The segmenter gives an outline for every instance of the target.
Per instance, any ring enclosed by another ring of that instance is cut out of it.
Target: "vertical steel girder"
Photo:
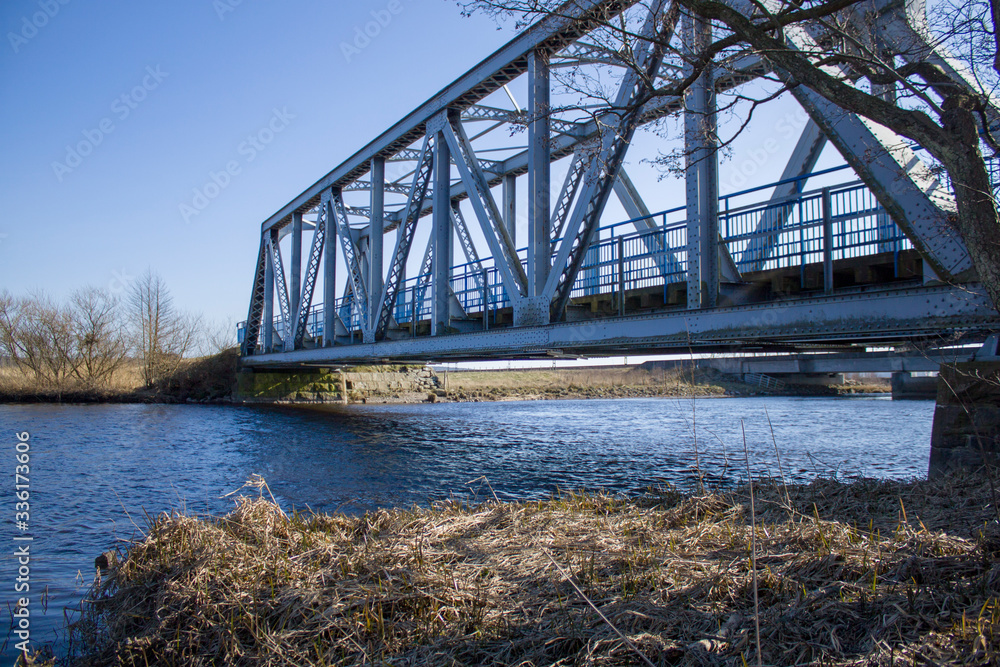
[[[469,193],[469,197],[488,243],[507,292],[513,300],[527,295],[527,277],[493,198],[488,184],[460,120],[456,117],[447,116],[439,119],[442,132]],[[443,196],[449,196],[450,182]]]
[[[368,288],[371,295],[370,304],[371,309],[369,322],[377,322],[379,317],[380,297],[383,291],[383,265],[385,176],[385,159],[380,157],[374,157],[371,162],[370,204],[371,208],[369,240],[369,275]]]
[[[267,243],[262,235],[257,259],[244,339],[241,352],[244,357],[256,353],[260,331],[261,321],[264,314],[266,302],[266,282],[265,278],[267,264]],[[269,320],[265,326],[270,326]]]
[[[503,219],[512,243],[516,246],[516,188],[517,178],[516,174],[506,174],[503,179],[502,189],[503,207]]]
[[[431,323],[432,335],[441,335],[446,333],[450,320],[449,288],[451,268],[452,212],[450,197],[451,172],[451,152],[449,142],[439,135],[435,147],[434,170],[433,215],[433,225],[431,233],[433,241],[433,274],[432,287],[433,299]],[[441,128],[440,133],[447,132]]]
[[[294,211],[292,217],[291,264],[289,282],[289,294],[293,323],[298,320],[301,289],[301,281],[303,216],[301,211]],[[289,343],[289,338],[286,334],[286,347]]]
[[[399,227],[393,258],[385,283],[385,287],[381,294],[378,309],[378,316],[373,332],[375,340],[382,340],[386,335],[392,311],[403,283],[403,277],[419,215],[425,201],[434,169],[434,153],[437,140],[429,131],[425,137],[403,217]]]
[[[717,123],[713,66],[709,63],[686,93],[684,110],[687,207],[687,305],[690,309],[715,307],[718,299],[720,275],[719,263]],[[697,57],[712,41],[711,23],[699,17],[685,17],[685,46],[692,57]]]
[[[528,160],[529,164],[528,181],[528,245],[527,258],[528,272],[527,297],[541,297],[550,268],[551,257],[550,242],[550,118],[550,94],[549,53],[539,49],[529,55],[528,63],[529,111],[531,118],[528,129]]]
[[[555,321],[561,318],[569,301],[571,291],[609,196],[626,151],[637,127],[641,110],[640,102],[647,94],[663,59],[665,46],[671,38],[679,14],[673,5],[665,17],[662,13],[666,0],[651,2],[650,14],[641,32],[643,43],[635,49],[641,73],[633,69],[628,70],[623,78],[614,106],[615,111],[606,113],[604,128],[601,133],[601,149],[588,167],[581,194],[570,218],[543,293],[551,304],[550,319]]]
[[[264,294],[263,325],[263,346],[265,351],[270,352],[273,347],[274,320],[273,311],[274,283],[273,269],[270,262],[265,255],[264,260]],[[262,240],[262,244],[266,249],[266,243]]]
[[[299,303],[296,309],[297,319],[293,341],[293,350],[302,347],[307,327],[308,320],[325,240],[328,219],[325,206],[321,205],[318,209],[316,224],[300,297]]]
[[[283,328],[282,342],[284,347],[285,342],[290,339],[289,329],[292,325],[289,312],[290,308],[288,291],[287,289],[280,248],[274,234],[267,242],[278,299]]]
[[[325,213],[325,225],[323,258],[324,266],[324,324],[323,328],[324,346],[332,345],[336,337],[336,241],[335,218],[332,203],[332,194],[328,189],[322,193],[320,207]]]
[[[802,192],[806,184],[805,179],[776,186],[769,202],[775,206],[765,210],[762,214],[754,233],[740,257],[739,265],[744,272],[761,271],[774,249],[780,234],[791,214],[791,207],[778,205],[789,198]],[[784,181],[804,176],[813,170],[827,142],[827,138],[816,123],[811,118],[803,129],[779,180]]]
[[[350,275],[350,281],[354,296],[354,302],[359,311],[362,331],[368,330],[368,295],[358,250],[353,239],[341,192],[335,191],[332,195],[332,202],[342,250]]]

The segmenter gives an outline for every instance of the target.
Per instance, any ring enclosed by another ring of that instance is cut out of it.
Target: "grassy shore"
[[[93,665],[820,665],[996,665],[1000,649],[1000,543],[990,483],[979,477],[950,477],[930,482],[834,481],[825,479],[794,488],[771,482],[729,492],[682,495],[667,488],[637,499],[573,493],[540,502],[438,503],[428,508],[381,510],[363,515],[286,515],[266,497],[243,497],[224,519],[162,516],[91,591],[84,616],[73,629],[74,664]]]
[[[234,348],[217,354],[183,360],[175,370],[150,387],[146,385],[138,362],[127,363],[108,380],[96,387],[66,379],[58,388],[41,382],[29,374],[13,366],[0,366],[0,402],[31,403],[146,403],[211,402],[229,400],[235,385],[238,356],[238,349]]]
[[[783,390],[767,390],[744,383],[735,378],[711,369],[696,369],[648,370],[637,365],[600,367],[480,371],[438,372],[450,400],[463,401],[518,400],[571,398],[600,398],[666,396],[702,397],[741,396],[764,394],[793,394],[837,395],[864,393],[885,393],[890,391],[889,381],[864,384],[854,382],[826,387],[812,386],[789,386]]]

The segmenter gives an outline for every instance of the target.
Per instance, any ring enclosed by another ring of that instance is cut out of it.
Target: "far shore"
[[[828,385],[787,385],[781,388],[767,388],[750,384],[714,371],[699,371],[693,376],[688,372],[685,378],[676,373],[665,379],[633,366],[574,369],[531,369],[496,371],[452,371],[438,374],[439,388],[434,393],[419,392],[375,394],[348,401],[349,404],[389,404],[437,402],[490,402],[640,398],[721,398],[763,396],[805,396],[826,397],[888,394],[892,392],[888,382],[867,381]],[[225,379],[215,381],[213,389],[205,390],[206,378],[198,378],[194,382],[169,384],[158,387],[121,387],[113,389],[70,389],[62,392],[24,385],[13,389],[0,385],[0,404],[138,404],[287,405],[344,404],[339,401],[297,400],[245,401],[233,396],[232,387]]]
[[[832,396],[891,393],[889,382],[848,382],[826,386],[789,384],[779,388],[767,388],[746,383],[735,377],[712,370],[670,370],[648,369],[641,366],[605,366],[600,367],[474,371],[438,373],[444,396],[440,399],[461,402],[527,400],[627,398],[665,397],[672,398],[713,398],[755,396]]]
[[[887,378],[869,378],[828,385],[781,383],[777,386],[765,387],[710,369],[665,369],[632,365],[494,370],[439,370],[434,378],[434,391],[349,392],[347,403],[493,402],[572,399],[665,398],[712,398],[762,396],[806,396],[885,395],[892,391]],[[277,400],[245,401],[235,396],[238,359],[236,349],[221,354],[187,361],[171,375],[150,386],[143,385],[135,369],[127,369],[110,385],[102,387],[65,386],[60,390],[42,385],[8,368],[0,369],[0,403],[17,404],[57,403],[62,404],[203,404],[232,405],[277,404],[282,405],[345,404],[341,401],[294,398]]]

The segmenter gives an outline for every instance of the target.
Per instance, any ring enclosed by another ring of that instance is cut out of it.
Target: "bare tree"
[[[5,292],[0,297],[0,343],[6,355],[23,371],[32,374],[39,386],[61,393],[68,387],[68,380],[76,374],[79,359],[76,354],[76,340],[72,316],[69,310],[56,304],[41,292],[17,300]]]
[[[233,317],[229,317],[224,320],[215,322],[211,324],[203,323],[203,339],[200,344],[200,351],[204,354],[219,354],[237,346],[236,325]]]
[[[132,324],[135,347],[141,366],[143,378],[147,386],[152,386],[159,380],[176,370],[184,357],[194,346],[199,326],[197,319],[179,312],[174,306],[172,297],[163,279],[151,270],[147,270],[131,284],[126,300],[126,304]]]
[[[120,299],[106,291],[93,287],[87,287],[76,291],[71,297],[71,314],[76,342],[76,355],[75,376],[92,388],[107,384],[128,359],[131,347],[123,314]]]
[[[731,111],[736,119],[734,136],[744,129],[757,108],[796,88],[808,89],[847,113],[866,118],[909,140],[946,174],[954,192],[956,209],[949,220],[966,244],[975,270],[994,306],[1000,311],[1000,221],[985,156],[997,153],[1000,145],[992,134],[1000,118],[990,99],[1000,76],[1000,36],[994,24],[1000,5],[982,0],[946,0],[933,25],[927,24],[920,2],[908,3],[908,29],[920,39],[885,50],[881,35],[887,2],[861,0],[674,0],[662,21],[676,21],[678,9],[685,20],[707,28],[696,39],[675,40],[672,30],[663,31],[664,66],[658,76],[650,78],[632,48],[640,38],[637,22],[628,18],[627,3],[605,2],[584,11],[584,0],[472,0],[460,3],[466,13],[477,11],[502,19],[514,18],[518,27],[545,17],[568,18],[586,13],[591,26],[590,41],[595,48],[590,60],[633,70],[644,78],[648,92],[633,99],[631,109],[614,109],[612,85],[589,69],[568,67],[559,74],[563,95],[575,95],[577,101],[553,106],[551,113],[565,113],[570,107],[599,119],[600,114],[632,112],[656,97],[682,97],[705,72],[739,74],[739,65],[752,58],[767,64],[767,73],[759,77],[760,85],[733,89],[719,105],[720,113]],[[945,68],[933,49],[942,45],[956,45],[972,74],[969,81],[959,82]],[[715,137],[718,146],[724,149],[733,138]],[[650,2],[636,2],[633,7],[648,13]]]

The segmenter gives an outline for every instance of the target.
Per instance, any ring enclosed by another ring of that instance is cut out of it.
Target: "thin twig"
[[[495,492],[488,479],[485,475],[481,476],[465,483],[465,485],[470,485],[478,481],[485,482],[496,502],[500,504],[500,502]]]
[[[579,587],[572,578],[555,560],[547,550],[542,550],[547,557],[566,580],[582,598],[600,617],[631,649],[637,655],[650,667],[656,667],[654,663],[626,636],[612,623],[590,599]]]
[[[777,445],[773,427],[766,407],[765,405],[764,410],[768,423],[776,456],[778,466],[784,492],[786,499],[786,503],[790,508],[791,504],[786,479],[783,470],[779,449]]]

